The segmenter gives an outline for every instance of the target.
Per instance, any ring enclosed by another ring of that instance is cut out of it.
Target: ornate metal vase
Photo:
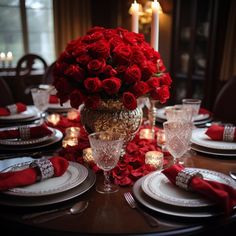
[[[137,108],[134,110],[130,110],[126,109],[120,101],[116,100],[104,100],[101,104],[98,109],[91,109],[85,106],[82,107],[81,112],[81,121],[87,132],[90,133],[109,130],[110,131],[116,132],[120,133],[124,135],[124,146],[126,146],[128,142],[132,140],[139,129],[142,122],[142,118],[143,114],[141,109]]]

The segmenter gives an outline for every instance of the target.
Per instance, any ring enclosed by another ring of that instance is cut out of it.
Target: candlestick
[[[131,6],[132,22],[132,32],[138,33],[139,29],[139,4],[135,1],[137,0],[135,0],[133,4]]]
[[[6,60],[8,63],[8,67],[11,67],[13,58],[13,55],[11,51],[10,51],[8,52],[7,53]]]
[[[148,151],[145,155],[145,163],[150,165],[154,167],[158,170],[161,170],[163,167],[163,153],[158,151]]]
[[[154,49],[154,50],[158,51],[159,32],[159,11],[158,13],[159,7],[159,2],[158,4],[157,0],[154,0],[154,2],[152,2],[152,16],[151,33],[151,45]]]
[[[2,66],[4,69],[5,65],[6,56],[4,52],[1,52],[0,55],[0,61],[2,62]]]

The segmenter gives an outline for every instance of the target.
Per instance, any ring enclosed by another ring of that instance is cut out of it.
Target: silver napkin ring
[[[38,169],[40,173],[38,174],[40,174],[37,179],[37,181],[41,181],[52,177],[54,174],[54,169],[53,165],[50,160],[44,159],[40,160],[37,160],[33,161],[30,165],[30,167],[37,168],[38,168]]]
[[[224,128],[223,136],[223,140],[226,141],[230,141],[228,142],[234,141],[235,128],[234,126],[226,125]]]
[[[22,140],[26,140],[30,139],[30,127],[28,126],[20,126],[19,129],[20,137]]]
[[[192,178],[196,176],[199,177],[203,178],[202,174],[196,171],[197,170],[183,169],[184,170],[180,171],[176,177],[176,185],[179,187],[184,189],[185,190],[189,190],[189,184]]]
[[[9,110],[11,115],[16,114],[18,113],[17,108],[18,107],[14,104],[6,106],[8,110]]]

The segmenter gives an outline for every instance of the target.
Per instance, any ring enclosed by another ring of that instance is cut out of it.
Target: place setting
[[[14,125],[14,123],[18,123],[31,122],[39,119],[40,117],[40,113],[39,115],[38,111],[35,106],[31,105],[26,105],[23,103],[22,103],[18,102],[20,103],[11,104],[7,106],[3,107],[0,107],[0,125],[8,124],[9,125]]]
[[[208,128],[200,128],[193,130],[191,141],[191,148],[196,151],[216,156],[227,157],[236,157],[236,153],[235,132],[235,127],[231,125],[217,124],[213,124]]]
[[[221,216],[225,213],[222,209],[217,207],[215,203],[207,198],[203,195],[199,194],[195,191],[187,191],[173,183],[166,176],[162,171],[157,171],[141,178],[134,184],[133,189],[133,194],[136,200],[143,205],[148,208],[156,212],[171,216],[189,218],[207,218],[212,217]],[[203,178],[202,180],[208,180],[224,184],[234,189],[236,188],[236,184],[234,180],[228,176],[219,172],[209,170],[205,169],[193,168],[185,168],[188,176],[192,173],[197,174]],[[208,192],[206,188],[204,192]],[[235,200],[235,194],[234,197]]]
[[[2,128],[0,130],[0,150],[30,150],[48,146],[58,142],[63,138],[63,136],[62,132],[57,129],[50,127],[49,127],[44,123],[40,123],[42,124],[25,125]]]
[[[94,185],[96,178],[94,172],[81,164],[69,161],[59,156],[46,156],[36,160],[28,158],[23,158],[28,160],[26,161],[20,161],[18,157],[15,162],[17,162],[0,171],[0,177],[1,181],[0,188],[1,192],[0,197],[0,204],[2,205],[18,207],[37,207],[50,205],[70,200],[86,192]]]

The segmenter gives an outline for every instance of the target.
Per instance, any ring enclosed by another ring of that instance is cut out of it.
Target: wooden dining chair
[[[30,93],[30,89],[39,85],[40,84],[44,83],[43,80],[44,74],[46,73],[48,66],[45,60],[40,56],[36,54],[26,54],[19,59],[17,63],[16,69],[15,90],[17,91],[13,92],[16,94],[17,100],[22,100],[27,104],[31,104],[33,103],[31,94]]]
[[[235,106],[236,100],[236,76],[233,76],[221,89],[219,93],[216,98],[213,108],[213,113],[216,118],[221,120],[224,122],[232,123],[236,125],[236,104]]]
[[[0,77],[0,97],[1,95],[0,100],[0,107],[3,107],[14,103],[14,100],[13,95],[10,88],[3,78]]]
[[[43,77],[43,83],[48,84],[52,84],[53,82],[53,71],[56,64],[56,61],[55,61],[49,66],[48,67]]]

